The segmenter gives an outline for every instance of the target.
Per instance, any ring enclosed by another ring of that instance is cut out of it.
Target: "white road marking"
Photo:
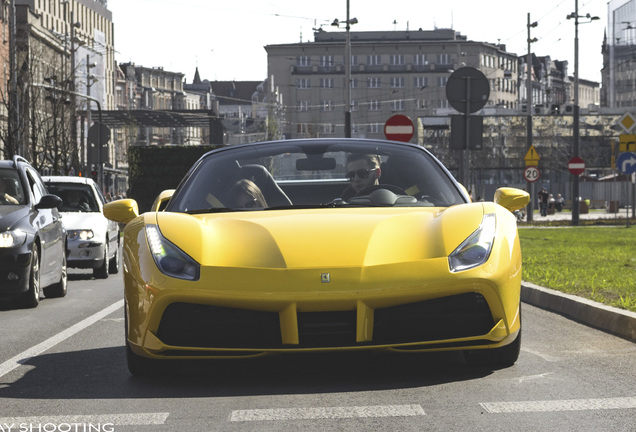
[[[12,417],[8,417],[0,418],[0,425],[35,425],[52,424],[56,425],[65,424],[75,424],[94,425],[99,424],[128,425],[160,425],[165,423],[169,413],[129,413],[125,414],[111,414],[89,415],[70,415],[48,416]],[[32,430],[39,430],[35,428]],[[46,430],[46,428],[41,429]]]
[[[581,399],[568,400],[504,402],[481,403],[480,405],[489,413],[510,413],[533,412],[547,412],[570,411],[621,409],[632,409],[636,408],[636,397],[625,397],[623,398]]]
[[[391,417],[424,416],[425,412],[420,405],[387,405],[385,406],[364,406],[342,407],[302,408],[240,410],[232,411],[230,417],[230,421],[234,422],[257,421],[294,420],[321,419],[364,418]]]
[[[0,378],[26,362],[77,333],[93,324],[106,316],[123,307],[124,303],[123,299],[81,321],[72,326],[37,345],[30,348],[17,355],[1,364],[0,365]]]

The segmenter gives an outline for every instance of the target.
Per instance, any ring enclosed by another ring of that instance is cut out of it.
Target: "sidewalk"
[[[615,219],[621,223],[625,223],[625,217],[626,213],[625,209],[620,209],[619,213],[609,213],[605,210],[599,209],[601,210],[590,210],[589,213],[579,215],[580,220],[614,219]],[[569,211],[555,212],[553,215],[541,216],[538,210],[535,210],[533,214],[533,222],[572,220],[572,213]],[[630,220],[630,225],[633,223],[631,219],[631,208],[629,212]],[[522,221],[527,222],[526,217]]]

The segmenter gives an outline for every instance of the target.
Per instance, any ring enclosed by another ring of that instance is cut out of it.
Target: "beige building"
[[[97,118],[91,119],[90,111],[114,109],[115,104],[113,90],[113,72],[114,58],[112,13],[106,9],[106,0],[13,0],[14,8],[3,5],[3,14],[15,21],[15,28],[8,27],[7,40],[15,53],[14,59],[15,67],[9,66],[9,82],[18,82],[16,96],[8,108],[17,114],[12,117],[17,119],[10,129],[12,147],[8,152],[23,155],[39,169],[46,173],[61,174],[73,174],[86,168],[91,159],[91,147],[87,139],[89,127]],[[113,145],[107,145],[106,157],[110,159],[114,152]]]
[[[463,66],[471,66],[481,70],[490,82],[490,96],[487,106],[515,109],[518,103],[517,86],[518,63],[516,55],[505,51],[505,46],[471,41],[454,30],[444,29],[420,31],[351,32],[351,109],[352,137],[384,138],[384,123],[394,114],[405,114],[415,123],[419,117],[451,113],[445,93],[445,85],[452,72]],[[265,47],[268,55],[268,78],[270,86],[276,93],[277,106],[272,108],[276,110],[285,138],[344,136],[344,121],[346,80],[344,59],[346,32],[317,31],[313,42],[270,45]]]

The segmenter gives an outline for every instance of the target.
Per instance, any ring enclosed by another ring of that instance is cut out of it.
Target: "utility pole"
[[[16,154],[26,156],[25,148],[22,148],[22,143],[20,129],[20,107],[18,95],[17,76],[16,29],[16,19],[15,0],[10,0],[9,7],[9,39],[10,61],[10,69],[9,108],[9,144],[8,146],[10,154],[7,156],[12,157]]]
[[[529,151],[533,144],[533,101],[532,78],[532,62],[531,43],[536,42],[537,38],[531,38],[531,28],[537,27],[538,23],[536,22],[531,23],[530,14],[529,12],[527,15],[527,48],[528,50],[526,64],[527,73],[526,84],[526,90],[527,94],[526,101],[526,124],[527,148]],[[535,191],[534,182],[528,182],[528,192],[530,195],[530,201],[528,205],[527,218],[527,222],[532,222],[533,218],[535,199]]]

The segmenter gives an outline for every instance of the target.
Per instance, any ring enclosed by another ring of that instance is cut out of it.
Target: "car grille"
[[[298,312],[299,345],[283,345],[278,313],[229,308],[185,303],[175,303],[168,306],[164,312],[157,335],[166,345],[208,348],[261,349],[340,347],[364,345],[368,346],[422,342],[476,336],[488,333],[495,325],[488,305],[482,294],[469,293],[437,299],[379,309],[374,311],[373,342],[356,343],[356,311]]]

